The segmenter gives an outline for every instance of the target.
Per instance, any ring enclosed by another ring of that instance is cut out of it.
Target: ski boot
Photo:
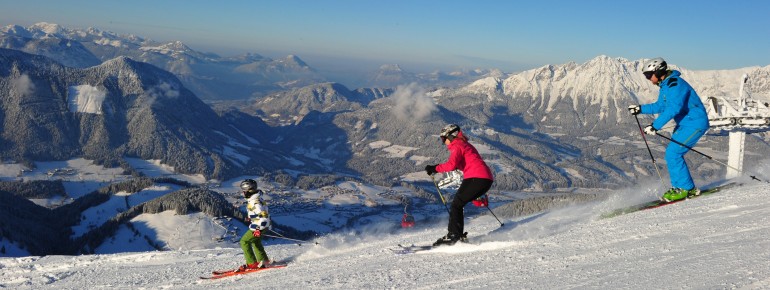
[[[265,268],[270,266],[273,262],[272,260],[266,259],[267,260],[260,261],[257,263],[257,267],[260,268]]]
[[[469,243],[467,236],[467,234],[469,233],[465,232],[461,235],[459,242],[465,243]]]
[[[664,193],[661,199],[662,200],[666,202],[671,202],[681,200],[686,198],[691,195],[689,194],[692,192],[694,196],[700,194],[700,191],[694,188],[695,189],[690,190],[686,190],[678,188],[671,188],[671,189]]]
[[[260,264],[256,262],[254,263],[241,265],[235,272],[242,272],[250,270],[252,270],[260,268],[259,265]]]
[[[458,234],[450,233],[448,233],[448,234],[441,238],[440,238],[435,242],[433,244],[434,248],[436,246],[449,245],[453,245],[460,240],[461,240],[462,236]]]
[[[437,240],[432,246],[452,245],[456,244],[459,240],[459,242],[467,243],[468,241],[467,236],[467,232],[466,232],[461,235],[452,233],[449,233],[443,237]]]

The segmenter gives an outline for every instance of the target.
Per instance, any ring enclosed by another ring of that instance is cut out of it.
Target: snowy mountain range
[[[178,77],[184,85],[202,99],[211,100],[247,98],[254,94],[311,84],[325,80],[298,57],[290,55],[283,59],[275,60],[251,53],[234,57],[224,57],[214,54],[195,51],[180,41],[161,43],[134,35],[120,35],[94,28],[82,29],[71,29],[49,23],[38,23],[27,27],[13,25],[0,28],[0,47],[19,50],[34,54],[44,55],[52,58],[67,66],[82,68],[89,67],[119,57],[127,57],[137,61],[149,63],[172,73]]]
[[[157,159],[183,173],[200,174],[209,178],[232,177],[247,172],[257,172],[291,167],[284,153],[262,146],[270,140],[265,137],[271,129],[259,119],[235,112],[219,115],[187,89],[174,75],[149,64],[123,57],[119,57],[96,66],[82,69],[63,66],[48,58],[24,53],[16,50],[0,49],[0,106],[1,131],[0,157],[30,164],[34,161],[63,160],[75,157],[84,157],[112,167],[121,166],[130,170],[123,157],[139,157],[147,160]],[[305,158],[291,158],[293,163]],[[312,170],[312,164],[304,167]],[[265,155],[269,158],[256,158]],[[273,164],[264,161],[274,160]]]
[[[437,132],[447,123],[459,124],[495,171],[494,205],[498,206],[536,195],[571,194],[581,190],[617,190],[658,179],[635,124],[626,111],[627,105],[653,101],[658,90],[638,73],[641,61],[599,56],[587,62],[550,65],[518,73],[466,72],[479,80],[463,83],[464,77],[435,73],[433,86],[421,85],[426,77],[407,73],[396,66],[384,66],[377,79],[395,87],[350,89],[338,83],[313,81],[308,85],[287,76],[313,72],[296,56],[274,61],[252,54],[227,59],[194,51],[180,42],[161,44],[133,36],[120,36],[97,30],[68,30],[55,25],[38,24],[28,28],[16,26],[6,27],[0,37],[0,59],[0,179],[28,186],[23,181],[67,178],[64,196],[45,197],[33,204],[23,202],[14,190],[0,192],[6,205],[23,203],[34,215],[14,215],[8,206],[0,215],[0,223],[26,225],[18,220],[41,221],[63,213],[62,221],[29,228],[71,237],[76,246],[52,249],[3,232],[6,247],[33,249],[35,254],[114,253],[125,247],[139,251],[159,249],[183,249],[176,227],[163,224],[165,210],[177,211],[179,224],[208,224],[196,236],[196,250],[216,248],[243,229],[238,216],[237,182],[246,177],[261,176],[260,183],[276,194],[274,217],[281,230],[306,237],[348,230],[391,219],[411,210],[420,222],[431,223],[442,208],[422,167],[444,161],[448,152],[438,141]],[[718,71],[680,71],[703,97],[736,94],[741,74],[750,75],[752,96],[770,100],[770,66]],[[200,71],[217,72],[229,79],[262,75],[273,91],[248,100],[205,104],[197,93],[223,84],[199,86]],[[153,175],[145,169],[163,166],[163,176],[192,181],[192,185],[180,186],[157,180],[127,191],[108,187],[112,182],[133,180],[132,175]],[[723,178],[725,168],[692,153],[687,159],[699,185]],[[755,168],[767,160],[769,136],[763,133],[747,139],[745,167]],[[725,137],[713,136],[702,140],[697,147],[723,160],[727,147]],[[69,164],[80,157],[92,161],[113,177],[89,181],[96,173],[73,168]],[[665,141],[655,139],[650,142],[661,166]],[[44,162],[54,161],[66,163],[44,173]],[[204,212],[205,203],[215,199],[222,207]],[[30,239],[39,240],[45,236],[29,235]]]
[[[260,97],[251,102],[240,101],[239,105],[218,107],[216,113],[194,96],[176,77],[153,66],[122,57],[85,69],[64,67],[51,60],[3,49],[6,60],[5,96],[4,157],[22,161],[85,157],[112,165],[120,164],[122,154],[147,159],[158,159],[184,173],[199,173],[209,178],[223,178],[283,169],[299,170],[307,174],[341,173],[385,185],[399,184],[406,175],[420,170],[421,165],[439,162],[444,150],[428,138],[446,123],[459,123],[476,141],[496,168],[499,189],[538,189],[619,186],[651,174],[652,164],[629,151],[629,144],[641,150],[637,130],[625,111],[626,105],[652,101],[656,89],[635,72],[640,62],[600,56],[584,64],[550,65],[501,78],[490,77],[457,88],[446,87],[429,91],[418,85],[401,86],[393,90],[371,89],[350,90],[339,84],[322,83]],[[745,73],[758,80],[752,94],[769,96],[767,82],[761,78],[770,71],[770,67],[718,72],[690,73],[696,89],[704,85],[704,93],[727,93],[736,86],[731,77]],[[700,178],[720,177],[720,169],[699,166],[707,160],[691,159]],[[726,152],[725,142],[707,139],[700,144]],[[762,154],[766,148],[761,141],[747,143],[749,150]],[[41,107],[19,106],[28,98],[42,98]],[[32,146],[53,141],[56,149]],[[37,110],[54,115],[42,119],[36,115]],[[52,90],[33,90],[50,87],[54,83]]]
[[[97,65],[102,62],[123,56],[138,61],[149,63],[172,73],[178,77],[187,88],[200,98],[207,101],[245,99],[287,89],[296,88],[328,81],[329,77],[323,75],[295,55],[289,55],[281,59],[273,59],[254,53],[248,53],[237,56],[226,57],[194,50],[181,41],[160,42],[134,35],[122,35],[96,28],[78,29],[67,28],[56,24],[41,22],[26,27],[11,25],[0,28],[0,48],[13,49],[49,57],[66,66],[81,68]],[[350,76],[344,78],[361,87],[376,87],[391,88],[403,83],[418,82],[427,85],[457,84],[477,79],[482,76],[500,74],[496,71],[484,70],[460,70],[448,73],[438,71],[427,74],[417,74],[402,70],[396,65],[384,65],[381,69],[362,76]]]

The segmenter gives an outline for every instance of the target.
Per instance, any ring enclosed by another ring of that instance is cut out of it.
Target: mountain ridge
[[[5,158],[46,160],[51,159],[64,159],[82,154],[91,158],[114,165],[120,163],[124,155],[164,160],[182,172],[193,172],[211,176],[233,175],[234,164],[226,161],[222,153],[211,152],[229,142],[214,132],[212,127],[245,145],[249,142],[223,122],[215,112],[189,92],[173,75],[148,64],[134,61],[126,57],[120,57],[86,69],[67,68],[47,59],[0,48],[0,58],[6,59],[8,65],[3,76],[6,92],[1,94],[4,108],[3,147],[2,153]],[[84,85],[103,94],[103,104],[96,104],[105,110],[105,114],[71,112],[66,101],[75,97],[67,90],[74,85]],[[38,148],[33,144],[50,144],[45,148]],[[18,83],[25,83],[26,89],[18,89]],[[34,91],[34,93],[12,93],[22,90]],[[178,106],[184,107],[191,111],[179,111]]]
[[[37,23],[25,28],[17,25],[10,25],[0,29],[0,47],[21,50],[29,53],[46,55],[68,66],[83,68],[93,66],[105,61],[121,56],[127,56],[136,60],[153,64],[177,75],[187,87],[202,99],[214,100],[248,98],[255,93],[261,93],[305,85],[325,79],[297,56],[290,55],[283,59],[275,60],[249,53],[234,57],[222,57],[217,54],[198,52],[179,40],[162,43],[133,35],[122,35],[90,27],[86,29],[69,29],[57,24],[45,23]],[[62,42],[60,52],[56,53],[40,43]]]

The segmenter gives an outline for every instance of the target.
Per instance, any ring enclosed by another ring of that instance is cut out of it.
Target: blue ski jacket
[[[708,117],[702,101],[693,88],[684,79],[680,78],[680,72],[674,69],[666,79],[662,80],[659,84],[660,88],[657,101],[653,103],[640,106],[642,114],[660,114],[651,125],[657,130],[661,129],[672,119],[674,119],[678,127],[682,127],[707,130],[709,126]]]

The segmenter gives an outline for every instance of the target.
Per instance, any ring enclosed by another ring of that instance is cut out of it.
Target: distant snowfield
[[[420,148],[406,146],[398,145],[394,145],[381,149],[384,151],[388,153],[386,157],[393,158],[405,158],[407,153],[414,150],[418,149]]]
[[[136,158],[124,158],[131,166],[149,177],[170,177],[179,180],[186,181],[193,184],[200,184],[207,181],[205,177],[201,174],[197,174],[193,175],[176,173],[174,167],[161,163],[161,160],[144,160]]]
[[[67,196],[58,196],[47,199],[32,199],[30,200],[41,206],[54,206],[68,203],[75,199],[109,184],[123,181],[133,178],[129,175],[123,175],[123,168],[106,168],[100,165],[94,164],[92,160],[88,160],[81,158],[77,158],[64,161],[35,162],[36,169],[30,169],[20,164],[12,163],[0,164],[0,180],[8,181],[15,180],[62,180]]]
[[[34,162],[36,167],[34,170],[20,164],[12,163],[0,164],[0,179],[5,180],[15,180],[21,178],[29,180],[61,179],[67,181],[88,181],[109,182],[123,179],[129,175],[123,175],[123,169],[119,168],[106,168],[100,165],[94,164],[93,161],[81,158],[77,158],[64,161]]]
[[[320,154],[321,150],[317,148],[311,147],[312,148],[308,148],[297,146],[291,152],[298,155],[302,155],[306,157],[311,159],[316,160],[321,163],[328,166],[332,164],[333,164],[334,160],[331,160],[326,158],[322,158]]]
[[[431,160],[433,158],[431,157],[416,155],[412,155],[408,157],[408,160],[414,161],[415,163],[415,165],[419,166],[420,165],[427,161]]]
[[[107,94],[98,88],[90,85],[80,85],[78,86],[70,86],[68,92],[68,103],[70,112],[101,114],[103,113],[102,106]]]
[[[375,141],[368,144],[369,147],[373,149],[380,149],[386,152],[386,157],[393,158],[405,158],[407,153],[414,150],[419,149],[419,148],[412,147],[399,145],[394,145],[387,141],[379,140],[381,141]],[[414,161],[420,162],[420,157]]]
[[[0,287],[19,289],[89,289],[100,288],[240,289],[252,287],[263,289],[461,289],[472,288],[495,289],[549,289],[582,288],[600,289],[743,288],[753,289],[770,287],[770,207],[770,186],[746,180],[746,185],[726,190],[720,193],[656,209],[629,214],[609,219],[598,219],[600,214],[631,200],[640,199],[640,194],[622,194],[604,203],[571,207],[506,221],[503,228],[488,214],[466,222],[466,230],[470,232],[471,243],[437,249],[417,254],[397,256],[387,249],[400,244],[428,244],[445,233],[445,220],[434,224],[421,224],[415,229],[387,231],[375,224],[349,233],[330,234],[315,240],[321,245],[268,242],[266,249],[272,259],[288,262],[288,268],[211,281],[197,279],[213,270],[235,267],[243,263],[241,250],[236,247],[201,250],[181,250],[78,256],[61,256],[0,258]]]
[[[107,168],[93,163],[93,161],[81,158],[76,158],[64,161],[35,162],[36,169],[30,169],[20,164],[12,163],[0,163],[0,180],[52,180],[61,179],[69,198],[77,198],[109,184],[128,180],[134,178],[129,175],[125,175],[122,168]],[[206,178],[201,174],[192,175],[176,173],[173,167],[163,164],[158,160],[144,160],[136,158],[124,158],[132,167],[150,177],[158,177],[165,176],[195,184],[199,184],[207,182]],[[41,199],[38,204],[50,202]]]

